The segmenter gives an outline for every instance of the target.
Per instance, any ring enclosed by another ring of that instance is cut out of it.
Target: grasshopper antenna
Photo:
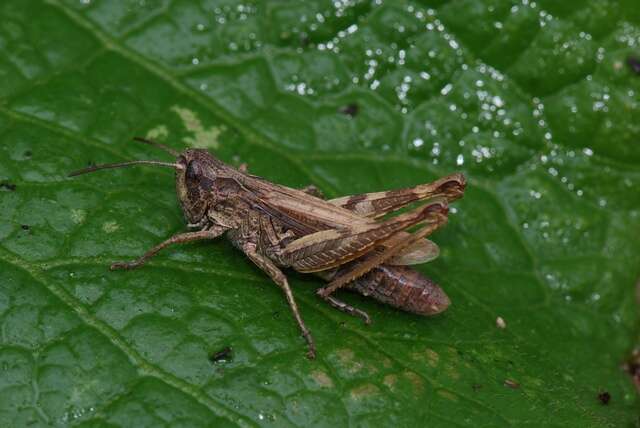
[[[67,177],[72,177],[104,169],[110,169],[130,166],[133,165],[145,164],[152,165],[167,167],[175,169],[182,169],[183,167],[175,163],[164,162],[151,160],[136,160],[125,162],[115,163],[96,165],[92,166],[75,171],[71,172]]]
[[[166,152],[167,152],[175,157],[179,156],[179,152],[165,145],[142,137],[134,137],[133,140],[146,144],[156,147]]]

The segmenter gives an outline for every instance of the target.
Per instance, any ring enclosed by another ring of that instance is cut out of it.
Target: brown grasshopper
[[[176,175],[176,191],[188,225],[192,231],[175,235],[155,246],[135,261],[114,263],[110,269],[130,269],[139,267],[165,247],[175,244],[217,238],[223,234],[282,289],[295,319],[308,345],[308,358],[315,358],[314,341],[301,316],[286,277],[280,268],[290,268],[303,273],[316,273],[329,282],[317,291],[317,295],[339,310],[361,317],[368,323],[370,319],[368,314],[341,301],[332,294],[338,289],[346,287],[410,312],[426,315],[442,312],[449,304],[449,299],[437,285],[404,265],[429,261],[438,255],[438,246],[425,238],[447,222],[448,202],[461,198],[466,181],[462,174],[453,174],[431,183],[410,188],[342,197],[330,200],[321,199],[313,186],[300,190],[276,184],[247,172],[245,166],[237,169],[225,164],[203,149],[188,149],[180,153],[164,145],[141,138],[134,139],[158,147],[176,157],[175,163],[141,160],[92,166],[69,174],[74,176],[103,169],[145,164],[174,168]],[[424,205],[383,220],[384,215],[424,200]],[[418,227],[414,234],[406,231],[411,227]]]

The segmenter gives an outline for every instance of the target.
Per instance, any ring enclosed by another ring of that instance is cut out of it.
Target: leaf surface
[[[640,104],[640,78],[630,65],[640,52],[640,11],[632,0],[537,1],[457,0],[398,2],[128,1],[62,1],[8,0],[0,8],[0,425],[161,426],[426,426],[611,426],[636,422],[639,405],[633,385],[620,366],[638,339],[636,285],[640,272]],[[320,357],[311,363],[279,289],[225,241],[172,247],[135,272],[108,272],[110,262],[132,258],[184,227],[170,170],[149,168],[115,170],[69,179],[65,175],[88,164],[136,159],[166,159],[166,154],[129,141],[135,135],[151,136],[177,149],[205,147],[230,164],[248,163],[252,173],[296,188],[314,184],[331,197],[421,184],[457,170],[469,178],[467,194],[456,204],[447,227],[432,237],[442,249],[439,260],[417,268],[443,286],[454,303],[444,315],[431,319],[413,316],[345,292],[340,296],[372,315],[372,327],[334,310],[313,296],[320,283],[315,277],[288,274],[303,314],[317,341]],[[230,345],[232,359],[212,364],[208,356]],[[604,390],[612,397],[606,406],[597,399]],[[500,316],[507,328],[495,326]]]

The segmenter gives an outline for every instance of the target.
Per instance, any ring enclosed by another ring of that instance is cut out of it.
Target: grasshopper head
[[[192,224],[197,224],[204,218],[211,202],[214,198],[213,192],[215,191],[214,186],[221,163],[205,150],[201,149],[189,149],[180,154],[177,159],[176,178],[176,187],[178,198],[182,207],[186,220]]]
[[[101,170],[127,167],[137,165],[149,165],[173,168],[176,174],[176,184],[177,192],[185,217],[190,224],[198,224],[205,216],[210,204],[215,201],[214,186],[216,179],[225,168],[224,164],[215,158],[205,150],[199,149],[188,149],[181,153],[165,145],[140,137],[135,137],[133,140],[154,146],[177,158],[175,163],[152,160],[134,160],[130,161],[95,165],[71,172],[68,176],[72,177]]]

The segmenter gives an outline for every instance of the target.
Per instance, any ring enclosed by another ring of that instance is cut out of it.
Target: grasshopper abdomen
[[[379,265],[366,274],[350,282],[345,288],[407,312],[425,316],[430,316],[438,314],[446,310],[451,303],[449,298],[441,287],[433,281],[410,267],[391,265]],[[338,274],[339,269],[316,273],[326,281],[330,281]]]
[[[353,281],[345,287],[365,296],[369,296],[381,302],[405,311],[421,315],[434,315],[442,312],[447,309],[450,304],[450,300],[443,290],[434,282],[411,268],[404,266],[396,266],[380,265],[364,276]]]

